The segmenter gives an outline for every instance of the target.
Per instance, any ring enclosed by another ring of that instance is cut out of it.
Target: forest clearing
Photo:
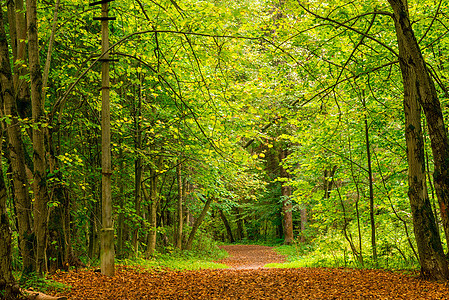
[[[60,293],[59,281],[71,284],[70,297],[115,297],[194,297],[216,283],[217,290],[210,290],[211,297],[246,298],[342,297],[423,299],[444,297],[449,279],[449,25],[449,0],[41,0],[0,0],[0,298],[15,300],[26,290]],[[128,296],[136,287],[145,292]],[[94,290],[93,283],[104,288]]]

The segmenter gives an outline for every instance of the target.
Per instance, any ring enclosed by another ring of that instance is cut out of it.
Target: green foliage
[[[419,269],[419,264],[414,256],[402,234],[397,231],[387,224],[382,224],[387,228],[379,234],[379,259],[377,263],[373,261],[370,251],[371,244],[367,238],[361,243],[364,250],[364,255],[363,266],[360,262],[353,254],[350,247],[341,232],[334,230],[330,230],[327,234],[320,235],[309,244],[301,244],[297,241],[291,246],[282,245],[275,248],[278,253],[286,256],[286,262],[279,264],[269,264],[265,267],[280,268],[319,267],[339,267],[362,268],[375,268],[401,270],[415,270]],[[370,233],[365,229],[363,234],[367,235]],[[396,235],[395,241],[391,235]],[[389,232],[390,236],[384,234]]]
[[[54,281],[50,278],[43,277],[38,275],[34,273],[29,274],[26,276],[21,276],[17,272],[14,277],[19,278],[20,276],[19,284],[22,289],[37,291],[44,293],[51,291],[53,292],[57,291],[58,292],[65,292],[70,290],[70,286]]]
[[[366,144],[367,129],[373,161],[375,216],[380,267],[393,268],[416,266],[405,231],[413,232],[407,193],[407,181],[403,121],[401,74],[396,65],[396,36],[388,13],[370,14],[389,9],[382,1],[307,1],[308,12],[296,1],[185,1],[176,6],[169,1],[116,1],[111,4],[111,14],[118,18],[110,24],[111,43],[117,43],[112,55],[119,60],[111,64],[111,111],[114,214],[118,253],[124,258],[143,251],[148,231],[157,230],[158,252],[153,260],[133,262],[165,266],[189,264],[206,254],[212,259],[220,256],[210,238],[223,241],[227,233],[217,211],[225,213],[235,234],[239,220],[243,225],[242,242],[282,243],[281,184],[292,186],[293,215],[296,233],[306,237],[310,245],[278,248],[299,257],[297,264],[320,266],[361,266],[354,251],[362,253],[365,268],[376,265],[370,256],[369,203]],[[31,153],[31,139],[25,135],[27,130],[40,126],[49,129],[49,148],[56,160],[47,175],[50,190],[61,188],[70,202],[67,208],[70,212],[73,249],[88,261],[96,262],[99,256],[101,178],[100,127],[100,64],[93,65],[84,77],[78,78],[100,52],[99,42],[100,24],[92,19],[100,12],[88,7],[86,0],[64,2],[60,9],[45,104],[49,122],[38,124],[26,118],[20,120],[26,149]],[[436,78],[447,78],[449,45],[445,32],[449,25],[430,3],[416,1],[409,4],[423,53]],[[198,217],[206,198],[213,197],[214,201],[194,242],[194,252],[178,253],[172,249],[176,210],[176,167],[180,162],[182,166],[182,176],[187,188],[185,205],[192,217]],[[53,15],[46,1],[39,2],[39,35],[42,41],[50,40]],[[139,168],[142,172],[142,180],[148,189],[153,178],[157,179],[156,199],[145,199],[135,194]],[[159,202],[156,228],[149,228],[148,209],[153,200]],[[443,79],[438,79],[437,86],[444,108],[449,100]],[[299,233],[301,208],[308,211],[306,231]],[[315,17],[312,13],[327,16],[343,24],[350,24],[355,30]],[[280,178],[279,164],[289,171],[290,178]],[[290,154],[283,162],[279,162],[279,150],[288,150]],[[20,268],[20,258],[15,244],[14,268]],[[48,204],[52,210],[63,205],[59,198]],[[41,61],[45,61],[47,44],[42,42]],[[78,83],[64,99],[65,91],[79,79]],[[141,248],[134,249],[133,240],[136,236]],[[360,36],[369,29],[373,39]],[[11,124],[11,115],[1,118],[7,124]],[[353,244],[353,250],[344,236],[343,229]],[[428,161],[433,161],[427,141]],[[333,188],[325,192],[324,186],[331,183]],[[334,168],[334,176],[324,175]]]

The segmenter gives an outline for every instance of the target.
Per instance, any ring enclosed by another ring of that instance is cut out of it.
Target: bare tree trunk
[[[421,126],[421,104],[426,115],[435,161],[435,186],[440,204],[443,223],[446,234],[448,229],[449,179],[448,175],[449,167],[449,150],[446,130],[443,121],[441,109],[435,88],[429,74],[410,23],[407,4],[407,0],[388,0],[394,12],[394,19],[399,49],[399,61],[403,78],[404,94],[404,107],[406,122],[406,135],[407,153],[409,168],[409,195],[413,218],[415,236],[417,242],[422,274],[431,278],[441,280],[449,280],[449,272],[438,232],[435,225],[435,220],[428,196],[425,173],[424,145]]]
[[[2,117],[11,116],[8,122],[3,121],[3,127],[6,128],[8,153],[11,164],[14,190],[19,231],[19,247],[22,255],[23,269],[23,273],[26,274],[35,270],[34,257],[34,235],[31,228],[32,221],[31,212],[31,200],[28,191],[29,186],[26,175],[24,150],[14,95],[15,91],[13,82],[6,33],[4,26],[3,13],[0,11],[0,69]]]
[[[282,201],[283,230],[284,240],[284,245],[291,245],[293,241],[293,226],[292,207],[291,198],[292,192],[292,188],[287,182],[283,182],[281,189],[281,193],[283,198]],[[280,150],[279,155],[279,160],[281,164],[288,155],[288,150]],[[280,165],[280,177],[283,178],[288,179],[290,176],[284,167]]]
[[[109,66],[109,55],[107,51],[109,47],[108,9],[108,3],[104,2],[102,5],[102,54],[107,53],[103,56],[102,69],[102,107],[101,111],[102,115],[101,123],[102,133],[102,221],[101,250],[101,273],[108,276],[114,276],[115,272],[114,227],[113,229],[112,208],[111,179],[112,172],[111,157],[110,110],[110,106],[109,91],[110,87]]]

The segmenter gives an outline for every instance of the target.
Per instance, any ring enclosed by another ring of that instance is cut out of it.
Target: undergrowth
[[[50,278],[39,276],[35,273],[31,273],[26,276],[21,275],[20,272],[14,272],[15,278],[20,278],[18,282],[21,288],[25,290],[30,290],[45,293],[52,291],[63,292],[71,289],[71,287],[67,285],[54,281]]]
[[[187,270],[210,269],[220,269],[227,268],[226,265],[214,262],[216,260],[222,259],[227,255],[225,251],[221,251],[213,254],[196,251],[174,251],[164,254],[160,253],[156,253],[152,258],[146,259],[142,257],[122,260],[118,263],[131,266],[140,266],[149,269],[156,269],[161,270],[165,269],[174,270]]]
[[[193,241],[192,250],[184,250],[182,251],[171,246],[157,249],[159,250],[150,258],[145,258],[143,254],[139,254],[136,258],[119,260],[119,264],[134,266],[140,266],[149,269],[189,270],[208,269],[221,269],[229,267],[227,265],[214,262],[224,258],[228,255],[226,251],[222,250],[217,246],[217,242],[205,233],[197,234],[197,238]]]
[[[277,263],[267,264],[266,267],[275,268],[289,268],[312,267],[327,267],[332,268],[339,267],[369,269],[406,270],[419,270],[419,264],[412,253],[398,253],[393,247],[387,248],[385,244],[379,243],[377,264],[373,259],[371,253],[371,249],[369,245],[364,245],[363,262],[354,255],[348,245],[343,241],[340,243],[337,239],[333,240],[329,237],[326,241],[316,241],[312,244],[301,244],[298,242],[288,246],[284,245],[275,247],[275,251],[286,257],[286,263]]]

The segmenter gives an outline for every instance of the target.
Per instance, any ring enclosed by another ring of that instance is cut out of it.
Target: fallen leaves
[[[71,291],[63,295],[72,300],[79,299],[208,299],[363,299],[449,299],[449,288],[448,283],[429,282],[420,279],[416,276],[381,270],[364,270],[335,268],[266,269],[261,267],[264,263],[281,261],[283,258],[266,248],[232,248],[227,250],[234,254],[226,260],[235,268],[224,270],[176,271],[147,271],[136,268],[124,267],[118,267],[115,277],[107,277],[89,270],[57,274],[53,279],[72,286]]]

